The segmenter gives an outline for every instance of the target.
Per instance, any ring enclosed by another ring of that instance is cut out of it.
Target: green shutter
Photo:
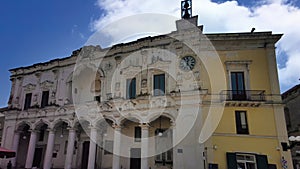
[[[237,166],[236,153],[226,153],[227,161],[227,169],[237,169]]]
[[[256,155],[257,169],[268,169],[268,160],[266,155]]]

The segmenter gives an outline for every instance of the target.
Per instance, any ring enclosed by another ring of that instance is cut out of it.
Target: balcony
[[[263,90],[223,90],[222,92],[221,90],[220,97],[222,98],[220,98],[222,102],[225,101],[248,101],[259,102],[266,101],[265,91]]]

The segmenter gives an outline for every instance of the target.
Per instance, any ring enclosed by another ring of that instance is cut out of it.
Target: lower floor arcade
[[[104,169],[108,168],[117,169],[124,169],[173,168],[173,136],[172,128],[173,124],[171,119],[165,116],[160,116],[149,123],[139,123],[139,119],[124,119],[120,124],[116,124],[113,120],[106,119],[93,125],[89,121],[81,120],[74,123],[64,119],[60,119],[54,122],[50,123],[42,119],[34,125],[24,121],[19,122],[13,137],[13,144],[12,148],[17,151],[17,157],[12,159],[13,167],[20,168],[41,168],[45,169],[56,168],[64,168],[69,169],[73,168],[84,169]]]

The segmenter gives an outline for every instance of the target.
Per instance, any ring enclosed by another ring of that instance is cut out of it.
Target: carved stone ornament
[[[42,89],[48,89],[52,88],[54,83],[50,81],[46,80],[47,81],[42,82],[40,85]]]
[[[153,57],[152,59],[152,63],[148,65],[148,68],[151,69],[155,69],[159,68],[164,69],[168,69],[168,68],[171,63],[171,61],[167,60],[166,61],[161,59],[162,58],[156,57],[158,58]]]
[[[24,86],[23,86],[25,91],[31,91],[35,89],[36,85],[34,84],[28,83],[30,84],[28,84]]]
[[[128,78],[136,76],[141,70],[141,66],[135,66],[131,65],[121,70],[123,73],[122,75],[126,76]]]
[[[144,88],[148,87],[147,86],[147,79],[142,79],[141,83],[141,87]]]

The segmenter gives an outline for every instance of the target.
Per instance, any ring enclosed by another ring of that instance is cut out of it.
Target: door
[[[87,169],[88,164],[89,152],[89,146],[90,142],[88,141],[86,141],[83,143],[82,156],[81,169]]]
[[[33,165],[33,167],[42,168],[41,164],[43,155],[43,148],[35,148],[34,158],[33,163],[32,167]]]
[[[130,169],[140,169],[141,167],[141,149],[139,148],[132,148],[130,154]]]
[[[231,80],[232,96],[232,100],[246,100],[246,95],[244,79],[244,72],[231,72]]]

